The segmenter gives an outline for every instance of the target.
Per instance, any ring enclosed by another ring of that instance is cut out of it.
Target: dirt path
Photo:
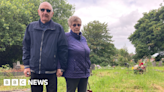
[[[160,86],[159,85],[153,84],[154,88],[158,89],[159,90],[161,91],[159,92],[164,92],[164,88],[163,88]]]
[[[1,92],[31,92],[31,90],[29,89],[22,89],[20,90],[7,91],[0,91]]]

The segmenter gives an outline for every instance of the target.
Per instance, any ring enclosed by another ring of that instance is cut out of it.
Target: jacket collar
[[[50,20],[48,23],[49,25],[47,29],[54,30],[55,30],[55,24],[53,20]],[[40,20],[38,21],[37,22],[34,26],[34,28],[39,30],[43,30],[44,29],[40,26],[42,25],[44,25],[40,23],[42,22]],[[46,22],[46,24],[47,24],[47,23]]]
[[[80,35],[78,35],[71,30],[70,29],[70,33],[75,39],[80,40],[82,35],[81,31],[79,34]]]
[[[39,23],[42,28],[48,27],[51,21],[51,20],[48,22],[44,24],[40,21],[42,20],[39,20]]]

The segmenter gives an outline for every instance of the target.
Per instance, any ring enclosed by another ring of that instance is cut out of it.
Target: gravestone
[[[90,66],[90,75],[92,76],[93,75],[92,72],[92,68]]]
[[[20,65],[20,61],[17,61],[17,64],[15,68],[17,70],[21,69]]]
[[[159,65],[157,66],[162,66],[162,61],[159,61]]]
[[[92,75],[92,70],[95,70],[95,66],[97,66],[95,64],[91,64],[90,69],[90,74],[92,77],[93,73]]]
[[[13,63],[13,69],[15,69],[17,64],[15,63]]]
[[[94,70],[95,70],[95,64],[91,64],[91,69]]]
[[[156,66],[156,62],[152,62],[152,65],[155,66]]]
[[[17,66],[20,66],[20,61],[17,61]]]

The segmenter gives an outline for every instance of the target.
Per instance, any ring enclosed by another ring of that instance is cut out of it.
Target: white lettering
[[[47,85],[48,85],[48,80],[47,79],[43,80],[35,79],[30,79],[32,80],[28,80],[28,85],[44,85],[42,84]]]
[[[33,85],[33,80],[28,80],[28,85]]]
[[[43,85],[44,80],[38,80],[38,85]]]
[[[48,79],[45,79],[44,81],[44,85],[48,85]]]
[[[33,80],[33,85],[37,85],[37,81],[39,80]]]

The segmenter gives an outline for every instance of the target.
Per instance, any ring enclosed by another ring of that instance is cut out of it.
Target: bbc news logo
[[[26,79],[18,79],[20,80],[16,79],[6,79],[2,80],[4,81],[4,86],[10,86],[10,85],[14,86],[18,86],[18,84],[21,86],[26,86]],[[30,79],[32,80],[28,80],[28,85],[48,85],[48,79],[41,79],[43,80],[37,79]]]

